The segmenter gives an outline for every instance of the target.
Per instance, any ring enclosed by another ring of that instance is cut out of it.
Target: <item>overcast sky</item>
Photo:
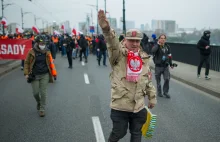
[[[176,20],[176,23],[182,28],[195,28],[200,29],[205,27],[208,28],[220,28],[219,8],[220,4],[220,0],[126,0],[126,20],[131,20],[135,21],[136,28],[140,28],[140,24],[144,24],[148,23],[151,27],[151,19],[166,20]],[[92,20],[96,23],[97,12],[95,7],[87,6],[86,4],[96,5],[96,0],[31,0],[34,2],[29,2],[29,0],[3,0],[7,3],[14,3],[15,5],[8,6],[5,10],[4,14],[7,19],[9,23],[14,22],[21,24],[21,6],[25,12],[31,12],[40,17],[46,19],[50,23],[56,20],[58,24],[66,20],[69,20],[71,24],[71,27],[78,26],[78,22],[85,21],[86,17],[86,13],[91,13],[93,10],[94,20]],[[111,17],[117,18],[119,26],[119,18],[122,17],[123,0],[107,0],[107,10],[110,14]],[[32,14],[26,14],[24,17],[24,28],[30,27],[34,25],[34,19]],[[99,9],[104,9],[104,0],[98,0],[99,5]],[[41,28],[42,24],[41,20],[37,20],[37,26]]]

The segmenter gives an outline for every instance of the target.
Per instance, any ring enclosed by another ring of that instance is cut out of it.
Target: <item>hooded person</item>
[[[154,45],[157,44],[158,41],[157,38],[156,34],[152,34],[152,37]]]
[[[206,80],[212,79],[209,76],[210,60],[211,49],[210,46],[210,36],[211,32],[209,30],[205,30],[207,31],[204,31],[203,35],[199,41],[198,40],[197,47],[200,51],[200,61],[197,72],[197,77],[200,78],[201,69],[205,61],[206,66],[205,77]]]
[[[144,33],[143,32],[143,37],[141,41],[141,46],[146,53],[149,54],[151,54],[148,52],[150,52],[147,45],[148,43],[148,39],[149,39],[147,35]]]
[[[37,103],[37,109],[39,112],[40,117],[44,117],[45,115],[46,100],[47,96],[47,92],[48,82],[53,83],[57,76],[56,70],[55,67],[51,53],[46,47],[46,42],[44,37],[40,35],[35,38],[36,43],[32,49],[28,52],[24,65],[24,71],[25,79],[26,77],[28,83],[31,83],[32,88],[33,92],[33,95]]]
[[[82,61],[82,54],[84,54],[86,64],[88,62],[86,52],[87,47],[88,49],[88,44],[87,40],[86,40],[84,35],[82,34],[81,33],[79,42],[80,50],[80,56],[79,54],[80,58],[80,61]]]
[[[119,38],[119,42],[123,41],[124,39],[124,35],[120,35]]]
[[[106,64],[106,60],[107,52],[106,54],[107,48],[107,46],[103,35],[101,35],[103,34],[99,35],[98,40],[99,38],[99,42],[97,44],[97,48],[99,53],[98,56],[98,64],[100,67],[100,62],[103,55],[103,66],[108,66]]]
[[[73,45],[72,46],[73,41],[71,37],[67,34],[64,35],[63,46],[65,47],[68,61],[69,67],[71,70],[72,68],[72,54],[73,48],[75,48],[75,46],[74,45],[76,44]]]

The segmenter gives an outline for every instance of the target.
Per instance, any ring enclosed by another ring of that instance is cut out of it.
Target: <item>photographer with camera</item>
[[[158,43],[152,48],[153,60],[155,64],[155,75],[157,86],[157,92],[159,97],[163,97],[163,94],[166,98],[170,98],[170,95],[168,94],[169,90],[169,84],[170,76],[169,65],[172,69],[175,66],[177,66],[177,64],[173,64],[172,61],[171,50],[168,44],[165,43],[166,39],[166,35],[162,34],[163,35],[160,35],[158,39]],[[161,76],[163,73],[164,81],[163,89],[163,93],[162,95],[161,86]]]
[[[45,109],[47,92],[48,82],[53,83],[55,78],[56,81],[57,74],[51,53],[47,47],[46,49],[46,44],[45,37],[44,37],[40,35],[35,39],[36,43],[34,46],[34,48],[29,51],[25,61],[24,67],[24,71],[25,79],[26,77],[28,83],[31,83],[34,97],[37,103],[37,109],[39,112],[40,117],[44,117],[45,115]]]

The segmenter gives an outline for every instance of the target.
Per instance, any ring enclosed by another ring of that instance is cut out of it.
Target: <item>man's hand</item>
[[[207,49],[211,46],[207,46],[205,48]]]
[[[148,105],[149,110],[150,109],[151,109],[156,105],[149,103]]]
[[[29,76],[27,75],[25,75],[25,77],[27,80]]]
[[[99,24],[103,31],[109,31],[110,30],[110,26],[105,14],[103,10],[100,10],[98,13],[98,18]]]

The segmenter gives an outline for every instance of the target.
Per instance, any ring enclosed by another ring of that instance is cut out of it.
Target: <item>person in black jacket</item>
[[[49,38],[45,40],[46,42],[46,49],[47,47],[50,51],[52,55],[53,60],[57,59],[56,58],[56,47],[50,38]]]
[[[143,37],[140,44],[143,50],[149,55],[150,53],[150,51],[148,47],[149,47],[148,44],[148,40],[149,40],[148,36],[144,33],[143,32]]]
[[[173,68],[172,59],[171,50],[169,45],[165,43],[166,37],[163,33],[162,35],[160,35],[158,39],[159,39],[157,44],[152,48],[153,60],[155,64],[155,75],[157,86],[157,90],[159,98],[160,97],[164,97],[162,96],[164,95],[166,98],[170,98],[170,95],[168,94],[169,90],[169,84],[170,76],[169,65],[172,69]],[[163,94],[163,95],[162,95],[161,86],[161,77],[162,73],[164,77]]]
[[[75,44],[72,39],[68,34],[66,34],[64,35],[63,46],[65,47],[67,55],[69,66],[70,69],[72,69],[72,52],[74,47],[75,49]]]
[[[207,80],[212,79],[209,77],[210,59],[211,50],[210,43],[210,36],[211,32],[207,30],[208,31],[204,31],[203,35],[197,44],[197,47],[200,51],[200,61],[197,72],[197,77],[200,78],[201,69],[203,65],[204,61],[206,65],[205,78]]]
[[[103,55],[103,66],[107,66],[106,63],[106,54],[107,48],[106,44],[104,40],[104,36],[102,35],[101,34],[98,38],[97,49],[99,53],[98,56],[99,54],[98,59],[98,64],[100,67],[100,62]]]
[[[85,38],[83,34],[81,34],[80,37],[79,41],[80,51],[80,61],[82,61],[82,54],[84,54],[86,64],[88,62],[86,52],[86,50],[88,46],[88,42]]]

